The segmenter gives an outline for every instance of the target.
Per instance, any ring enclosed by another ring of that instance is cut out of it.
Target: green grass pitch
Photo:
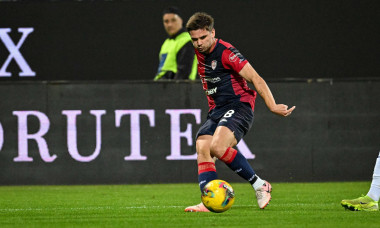
[[[340,205],[340,201],[344,198],[355,198],[367,193],[370,182],[333,182],[331,183],[273,183],[272,201],[265,210],[260,210],[257,205],[253,190],[248,184],[240,183],[232,183],[236,196],[235,203],[229,211],[220,214],[212,213],[187,213],[183,211],[186,206],[200,203],[200,195],[197,184],[114,185],[86,186],[0,186],[0,227],[183,227],[253,227],[257,226],[266,227],[380,227],[380,212],[356,212],[345,210]]]

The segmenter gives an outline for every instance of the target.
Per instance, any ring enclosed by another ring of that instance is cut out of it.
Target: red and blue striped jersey
[[[239,51],[230,44],[220,39],[217,39],[214,49],[208,54],[201,53],[195,50],[198,61],[198,72],[202,82],[203,88],[207,96],[210,111],[216,107],[225,105],[231,102],[235,102],[237,101],[249,103],[253,111],[256,97],[256,92],[248,87],[247,81],[238,74],[248,61],[244,57]]]

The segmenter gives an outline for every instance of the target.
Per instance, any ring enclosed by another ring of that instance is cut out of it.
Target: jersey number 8
[[[223,117],[227,118],[232,116],[234,114],[234,110],[230,110],[228,111],[227,111]]]

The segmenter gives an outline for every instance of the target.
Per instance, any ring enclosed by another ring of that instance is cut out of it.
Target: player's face
[[[193,30],[189,32],[192,40],[193,46],[201,53],[206,53],[206,54],[210,52],[215,42],[215,32],[214,28],[211,32],[205,29],[200,29],[196,30]]]
[[[176,34],[182,27],[182,20],[177,14],[169,13],[168,14],[164,14],[163,19],[163,24],[166,31],[169,35],[170,36],[172,36]]]

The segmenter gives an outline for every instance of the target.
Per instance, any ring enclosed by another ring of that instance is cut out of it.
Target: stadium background
[[[243,140],[255,156],[250,162],[259,174],[272,181],[322,181],[369,180],[372,174],[372,166],[379,150],[380,126],[380,95],[379,5],[379,1],[282,1],[278,0],[260,1],[182,1],[130,1],[18,1],[14,2],[0,1],[0,29],[12,29],[8,34],[15,44],[22,36],[19,28],[34,28],[33,32],[28,35],[19,50],[36,76],[19,77],[20,67],[13,58],[5,70],[11,73],[10,77],[0,76],[0,184],[87,184],[196,182],[196,160],[168,160],[167,156],[177,152],[171,149],[173,128],[194,136],[200,124],[195,114],[181,114],[179,125],[167,110],[199,112],[203,121],[207,112],[207,105],[199,82],[151,82],[157,68],[159,48],[166,36],[162,27],[161,12],[166,6],[177,5],[182,9],[185,20],[195,11],[206,11],[215,17],[217,36],[234,44],[250,61],[256,69],[268,82],[278,102],[298,106],[290,118],[282,119],[269,113],[261,99],[257,99],[254,128]],[[90,111],[101,113],[101,146],[98,155],[89,161],[77,161],[69,151],[67,111],[77,112],[77,149],[82,157],[90,157],[96,149],[96,118]],[[147,160],[124,160],[133,152],[131,135],[140,135],[140,154]],[[180,154],[189,156],[195,153],[194,145],[186,137],[180,137]],[[141,114],[138,122],[128,114],[117,120],[116,112],[123,111],[144,110],[152,116]],[[10,54],[5,44],[3,33],[0,45],[0,67],[3,67]],[[242,181],[222,165],[218,164],[219,176],[232,181]],[[46,129],[39,141],[24,138],[42,131]],[[42,159],[41,148],[48,148],[48,156],[54,160]],[[132,126],[137,124],[141,132],[131,131]]]

